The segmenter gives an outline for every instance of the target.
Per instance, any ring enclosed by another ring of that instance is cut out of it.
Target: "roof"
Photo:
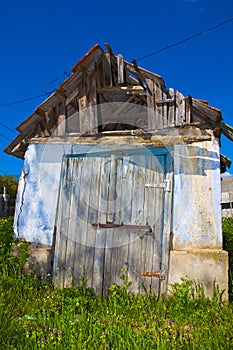
[[[78,94],[77,87],[85,76],[91,76],[93,70],[98,70],[101,64],[109,67],[111,72],[98,78],[103,80],[95,83],[99,86],[96,92],[111,96],[111,101],[118,102],[125,102],[129,101],[129,94],[134,103],[143,104],[145,101],[160,104],[165,102],[174,104],[176,97],[181,102],[180,97],[184,101],[182,105],[185,111],[190,104],[190,115],[193,114],[193,120],[189,119],[183,121],[184,115],[179,118],[179,125],[200,121],[213,129],[216,129],[218,134],[225,133],[223,134],[233,141],[233,128],[222,122],[222,117],[221,110],[211,106],[205,101],[190,97],[186,97],[172,89],[167,90],[164,81],[162,77],[139,66],[135,60],[131,63],[123,59],[122,55],[115,55],[109,45],[105,44],[107,52],[100,47],[97,43],[71,68],[72,74],[47,98],[39,105],[31,115],[15,128],[20,133],[8,146],[5,150],[6,153],[23,159],[27,146],[30,141],[37,133],[38,127],[42,124],[48,124],[43,135],[48,138],[58,124],[54,121],[53,110],[53,106],[66,103],[71,102]],[[119,78],[118,82],[112,82],[109,74],[115,75]],[[117,70],[121,64],[122,70],[122,76],[119,76]],[[168,97],[171,90],[173,90],[170,100]],[[160,93],[157,98],[158,93],[156,89],[160,89]],[[149,81],[153,84],[149,86]],[[101,102],[95,101],[96,104]],[[180,107],[177,107],[178,112]],[[153,91],[151,93],[151,86]]]

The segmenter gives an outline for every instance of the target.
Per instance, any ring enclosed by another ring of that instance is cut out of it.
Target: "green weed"
[[[8,233],[11,238],[4,237],[4,249],[0,250],[1,255],[0,284],[0,349],[112,349],[199,349],[208,350],[232,349],[233,339],[232,333],[233,323],[233,308],[231,303],[220,301],[219,292],[216,286],[216,297],[212,300],[205,298],[202,286],[194,283],[184,278],[181,283],[172,285],[172,295],[168,297],[162,296],[159,300],[154,294],[140,295],[132,295],[129,291],[130,286],[125,269],[121,274],[121,285],[114,285],[110,288],[109,295],[104,298],[95,295],[92,289],[88,287],[87,283],[81,276],[79,286],[67,288],[62,290],[43,280],[39,280],[33,275],[24,275],[21,265],[26,257],[24,250],[13,263],[14,268],[11,267],[11,252],[14,245],[12,230],[7,225],[12,225],[12,220],[4,223],[0,221],[1,229],[9,229]],[[0,237],[5,235],[2,231]]]
[[[224,218],[222,222],[223,238],[223,247],[227,252],[228,250],[229,258],[229,297],[232,302],[233,300],[233,218]]]

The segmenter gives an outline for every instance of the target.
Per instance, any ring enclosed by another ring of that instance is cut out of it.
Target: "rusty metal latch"
[[[170,180],[165,180],[164,182],[155,184],[145,184],[144,186],[147,188],[159,188],[164,189],[164,191],[169,192],[170,192],[171,188],[171,184]]]
[[[147,277],[159,277],[160,280],[165,280],[165,274],[162,270],[161,272],[141,272],[141,275]]]
[[[146,230],[152,232],[152,229],[150,225],[139,225],[127,224],[119,223],[121,224],[113,223],[93,223],[92,226],[96,228],[105,228],[103,229],[118,228],[135,229]]]

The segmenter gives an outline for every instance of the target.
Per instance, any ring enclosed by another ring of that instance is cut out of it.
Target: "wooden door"
[[[81,275],[88,281],[88,286],[93,287],[98,294],[106,294],[108,289],[113,283],[121,284],[120,276],[123,270],[131,284],[130,290],[135,293],[142,293],[146,290],[157,293],[161,287],[161,279],[154,277],[142,276],[144,272],[159,272],[163,269],[166,277],[168,254],[168,242],[170,230],[171,192],[170,184],[171,180],[171,156],[166,150],[128,150],[71,155],[66,156],[63,161],[60,189],[57,210],[54,272],[59,286],[68,286],[72,283],[77,284]]]

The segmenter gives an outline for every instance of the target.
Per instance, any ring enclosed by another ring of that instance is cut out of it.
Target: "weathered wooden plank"
[[[120,166],[121,164],[121,176],[119,172],[118,178],[122,182],[117,184],[119,189],[120,187],[121,195],[119,201],[121,208],[119,215],[119,219],[126,224],[132,224],[131,217],[132,208],[133,182],[133,166],[130,156],[122,156]],[[115,283],[119,284],[123,283],[119,277],[121,273],[121,269],[124,268],[128,270],[127,272],[129,280],[132,281],[133,279],[132,273],[130,271],[129,250],[129,246],[133,238],[131,230],[123,230],[118,233],[120,234],[117,241],[117,248],[114,255],[116,264],[115,266],[114,279]]]
[[[138,231],[139,241],[138,239],[140,245],[139,248],[140,249],[138,263],[138,267],[137,274],[141,275],[139,277],[138,275],[139,286],[139,290],[140,294],[144,294],[146,289],[147,291],[148,289],[148,285],[144,282],[148,282],[148,279],[147,281],[142,278],[141,273],[144,270],[147,263],[148,257],[148,253],[150,256],[150,252],[147,247],[148,243],[148,235],[152,234],[152,232],[144,231],[141,235]],[[142,209],[143,213],[143,222],[147,224],[148,224],[148,211],[149,207],[148,206],[149,202],[148,189],[144,186],[146,185],[144,184],[149,182],[149,177],[148,177],[150,165],[150,159],[151,157],[147,154],[145,157],[145,162],[144,166],[145,170],[143,181],[144,192],[142,201],[141,202]],[[149,245],[149,249],[151,248]]]
[[[165,277],[164,281],[162,282],[161,283],[161,293],[165,292],[166,290],[167,285],[168,281],[168,266],[169,256],[170,244],[172,232],[172,214],[173,208],[172,209],[173,178],[173,158],[170,153],[165,158],[165,167],[166,175],[165,179],[169,181],[170,181],[171,187],[171,188],[170,192],[164,192],[164,200],[163,221],[162,244],[162,261],[161,270],[164,271]]]
[[[185,121],[185,100],[183,94],[178,91],[176,91],[176,120],[175,124],[176,126],[180,126],[184,125]]]
[[[182,125],[185,125],[186,123],[186,102],[185,98],[183,94],[180,95],[182,95],[181,100],[180,109],[181,117]]]
[[[118,56],[117,54],[117,63],[118,73],[118,77],[117,81],[119,85],[120,84],[124,83],[124,66],[123,57],[120,53]]]
[[[96,103],[97,105],[97,101],[96,82],[95,75],[94,73],[90,75],[89,76],[89,81],[90,95],[89,93],[90,98],[89,103],[89,107],[88,111],[90,115],[89,118],[89,134],[92,135],[97,134],[98,132],[98,115],[97,108]]]
[[[58,137],[66,135],[65,134],[65,127],[66,129],[65,122],[65,115],[59,115],[58,117],[57,126],[53,133],[53,136],[58,136]]]
[[[175,100],[174,89],[172,88],[169,89],[169,94],[171,99],[173,102],[168,104],[168,126],[170,127],[174,127],[175,125]]]
[[[186,124],[190,124],[192,119],[191,112],[192,114],[192,100],[191,96],[189,96],[185,98],[185,122]]]
[[[146,271],[151,271],[153,267],[154,249],[154,245],[157,243],[155,239],[155,224],[154,226],[155,218],[155,196],[156,190],[145,187],[145,197],[144,204],[145,218],[147,223],[151,225],[152,229],[152,232],[148,232],[148,234],[143,238],[144,240],[142,247],[141,256],[141,272]],[[147,157],[146,162],[146,172],[145,183],[149,183],[153,184],[155,180],[155,168],[154,164],[157,158],[152,155]],[[148,292],[152,290],[152,278],[147,278],[141,277],[141,283],[145,288]],[[141,294],[143,291],[141,287]]]
[[[155,130],[156,127],[155,122],[155,102],[154,87],[154,83],[152,80],[148,79],[146,81],[151,94],[147,94],[147,102],[148,120],[148,128],[149,132]]]
[[[158,104],[155,104],[155,128],[157,129],[161,129],[163,127],[162,112],[162,105]],[[162,91],[160,86],[156,84],[154,84],[155,101],[156,100],[161,100],[162,98]]]
[[[116,240],[119,232],[112,228],[106,230],[105,247],[104,271],[103,290],[103,295],[107,295],[109,287],[114,283],[114,279],[116,268],[116,262],[114,258],[115,257],[114,253],[117,248],[117,242]],[[117,191],[117,167],[118,163],[116,155],[112,155],[110,159],[110,163],[109,184],[108,198],[107,213],[107,218],[106,222],[111,223],[118,222],[116,219],[116,202],[118,194]]]
[[[147,92],[142,88],[144,87],[136,85],[134,86],[121,86],[105,87],[101,87],[97,89],[98,92],[102,94],[112,94],[133,95],[147,95]]]
[[[62,212],[62,218],[60,223],[60,227],[58,227],[58,234],[60,235],[58,251],[58,262],[57,262],[59,273],[58,283],[62,287],[66,285],[66,267],[67,245],[67,238],[68,240],[67,234],[69,225],[69,221],[70,203],[69,201],[71,189],[72,169],[72,162],[68,159],[64,159],[65,165],[63,169],[63,173],[61,174],[62,178],[61,192],[60,193],[61,198],[60,203],[60,207],[57,209],[60,216]]]
[[[115,218],[115,203],[114,203],[116,196],[116,156],[114,155],[111,156],[110,165],[109,184],[108,195],[107,214],[107,223],[113,223]]]
[[[90,197],[92,169],[92,158],[82,158],[80,161],[81,165],[77,174],[76,182],[79,188],[77,189],[76,198],[76,216],[74,219],[74,231],[76,225],[76,242],[77,244],[75,256],[74,270],[74,274],[77,279],[80,275],[88,279],[88,283],[91,283],[89,276],[86,276],[85,266],[85,262],[87,251],[87,242],[89,238],[88,233],[89,229],[88,220],[88,216],[90,205]]]
[[[130,192],[130,197],[128,197],[128,206],[131,209],[127,216],[127,218],[131,224],[126,226],[125,229],[120,232],[118,243],[117,258],[117,263],[116,270],[120,276],[122,268],[128,271],[123,273],[127,275],[130,282],[132,282],[131,290],[135,292],[139,291],[140,275],[138,272],[140,261],[140,255],[137,256],[137,253],[140,249],[140,244],[141,244],[139,236],[146,230],[142,230],[138,227],[144,227],[143,214],[142,208],[144,197],[144,174],[145,170],[144,166],[145,160],[145,156],[132,156],[126,161],[122,163],[126,166],[131,169],[130,173],[123,168],[124,173],[126,176],[126,185],[132,184],[129,188]],[[122,196],[125,196],[125,192],[122,190]],[[119,276],[116,276],[116,281],[119,280]],[[128,166],[126,165],[128,161]]]
[[[75,256],[76,256],[78,242],[79,238],[78,239],[79,231],[78,232],[79,226],[77,222],[78,220],[77,205],[80,203],[77,203],[79,196],[76,194],[79,193],[80,188],[77,184],[77,178],[81,177],[81,163],[79,159],[70,159],[73,164],[73,174],[71,184],[71,188],[70,197],[68,198],[70,205],[69,225],[67,232],[68,240],[68,244],[66,260],[66,267],[67,279],[66,277],[67,282],[66,286],[69,286],[74,283],[77,283],[77,280],[74,267],[76,260]],[[68,273],[68,269],[70,270]]]
[[[88,280],[88,286],[93,286],[94,261],[95,253],[96,235],[99,234],[97,230],[92,227],[92,223],[97,222],[98,220],[98,206],[99,196],[98,189],[99,189],[98,185],[100,181],[100,176],[99,171],[101,164],[101,157],[96,157],[91,159],[92,165],[92,172],[89,185],[90,189],[88,209],[87,220],[87,227],[85,247],[85,273],[84,277]]]
[[[36,114],[38,114],[40,116],[39,121],[39,128],[41,129],[37,131],[38,135],[40,135],[40,133],[43,137],[47,137],[50,136],[51,133],[50,126],[51,128],[50,124],[48,114],[49,116],[49,111],[46,111],[46,112],[40,107],[39,106],[36,110]]]
[[[116,164],[116,190],[115,209],[115,221],[116,223],[120,223],[123,222],[122,217],[122,195],[124,195],[123,192],[123,182],[125,181],[124,174],[125,174],[124,171],[126,172],[127,171],[128,163],[123,161],[124,158],[125,160],[124,156],[120,156],[118,155],[115,160]]]
[[[128,273],[129,279],[132,283],[130,290],[134,293],[139,293],[140,289],[140,278],[141,280],[140,271],[140,263],[139,265],[140,260],[141,242],[140,234],[136,230],[132,230],[130,234],[130,239],[128,263],[129,269]],[[140,168],[136,166],[137,162],[136,156],[130,156],[131,173],[130,174],[132,178],[131,193],[131,212],[130,221],[133,225],[138,223],[137,219],[138,211],[138,204],[139,197],[136,192],[137,192],[137,174],[140,174]]]
[[[87,105],[87,98],[85,94],[84,96],[80,97],[78,101],[79,109],[79,113],[80,127],[80,131],[81,135],[83,135],[87,133],[89,128],[88,127],[87,115],[86,111]]]
[[[66,159],[68,160],[66,161],[70,163],[70,169],[71,173],[69,177],[69,187],[70,187],[69,191],[67,198],[69,210],[67,217],[67,222],[66,231],[65,233],[67,237],[66,249],[65,264],[64,283],[64,287],[71,287],[73,283],[73,270],[74,264],[75,244],[76,240],[75,239],[75,225],[73,225],[74,208],[76,204],[75,202],[74,193],[75,189],[74,182],[76,170],[77,161],[73,159]]]
[[[71,94],[70,93],[66,99],[65,104],[66,106],[70,104],[78,95],[80,91],[78,87],[74,89]]]
[[[103,79],[102,86],[105,87],[111,87],[113,83],[112,78],[112,69],[111,58],[109,53],[106,53],[103,57],[102,67],[103,71]]]
[[[108,72],[109,76],[108,86],[111,87],[113,86],[112,68],[111,59],[111,55],[108,53],[105,54],[105,55],[107,63],[106,66],[108,68]]]
[[[148,197],[146,193],[148,191],[145,187],[146,179],[148,179],[148,173],[147,169],[148,165],[148,160],[151,158],[149,150],[145,155],[146,156],[141,156],[137,157],[138,173],[136,176],[138,179],[138,184],[137,189],[135,195],[135,201],[137,206],[137,210],[136,214],[138,218],[143,225],[148,225],[147,210],[147,204]],[[146,289],[148,289],[147,281],[143,281],[143,279],[141,276],[141,271],[143,271],[147,260],[148,260],[150,253],[149,249],[147,249],[148,241],[152,232],[148,232],[151,230],[147,230],[143,231],[137,231],[138,240],[138,249],[140,249],[138,260],[137,277],[139,285],[139,290],[140,294],[144,294]]]
[[[158,75],[157,75],[154,73],[150,72],[147,70],[141,67],[138,67],[138,70],[136,70],[134,65],[124,60],[125,64],[125,68],[134,75],[136,76],[138,75],[138,71],[139,69],[140,78],[141,76],[143,80],[150,79],[154,80],[155,82],[161,85],[161,84],[163,85],[164,83],[163,78]]]
[[[98,233],[99,235],[99,230],[92,227],[92,224],[98,222],[99,194],[100,196],[99,187],[101,179],[101,171],[100,173],[101,165],[101,157],[92,157],[92,168],[93,170],[90,185],[89,183],[90,189],[90,194],[88,216],[87,220],[88,222],[88,230],[86,240],[86,245],[85,268],[85,277],[87,280],[89,286],[94,287],[93,284],[94,269],[95,249],[97,238]]]
[[[164,190],[161,188],[154,188],[154,200],[155,204],[154,209],[154,219],[153,217],[154,225],[154,243],[153,260],[152,267],[151,271],[159,271],[161,266],[161,256],[163,247],[162,246],[163,222],[164,200]],[[153,171],[154,183],[160,183],[164,181],[164,175],[165,169],[164,156],[158,156],[154,157],[152,165],[153,167]],[[155,278],[152,278],[151,285],[153,291],[158,292],[159,286],[159,280]]]
[[[115,283],[119,283],[119,270],[118,251],[121,247],[121,238],[126,236],[122,231],[126,232],[120,228],[115,229],[111,229],[107,230],[106,243],[105,268],[104,274],[105,278],[104,289],[104,295],[110,286]],[[122,223],[122,216],[121,197],[123,193],[122,189],[123,181],[123,161],[122,157],[117,156],[114,160],[116,169],[115,169],[114,179],[115,177],[115,190],[116,196],[114,202],[114,223]],[[125,239],[124,243],[127,241]]]
[[[103,293],[104,273],[105,254],[106,234],[106,229],[98,229],[96,236],[95,249],[94,265],[93,278],[93,287],[98,295]],[[110,162],[110,158],[102,158],[101,162],[101,166],[99,170],[100,174],[100,180],[98,184],[97,183],[99,196],[98,207],[98,222],[102,222],[102,223],[106,222],[107,217],[108,199],[109,184]]]
[[[127,232],[128,230],[122,227],[116,227],[117,228],[107,230],[106,242],[105,265],[104,279],[105,279],[104,287],[104,291],[105,295],[110,286],[114,283],[120,284],[122,282],[119,278],[122,268],[127,266],[127,255],[125,258],[123,253],[127,249],[128,237]],[[117,158],[116,156],[111,159],[114,163],[111,168],[112,168],[112,175],[115,182],[115,197],[112,206],[114,209],[114,221],[116,224],[123,223],[122,212],[125,209],[121,207],[122,201],[122,196],[124,196],[122,186],[124,186],[123,171],[123,158],[118,156]],[[111,187],[111,180],[110,185]]]
[[[163,124],[163,128],[167,128],[168,126],[168,104],[166,101],[162,106]],[[167,99],[167,94],[164,92],[162,92],[162,96],[164,101],[168,100]]]

